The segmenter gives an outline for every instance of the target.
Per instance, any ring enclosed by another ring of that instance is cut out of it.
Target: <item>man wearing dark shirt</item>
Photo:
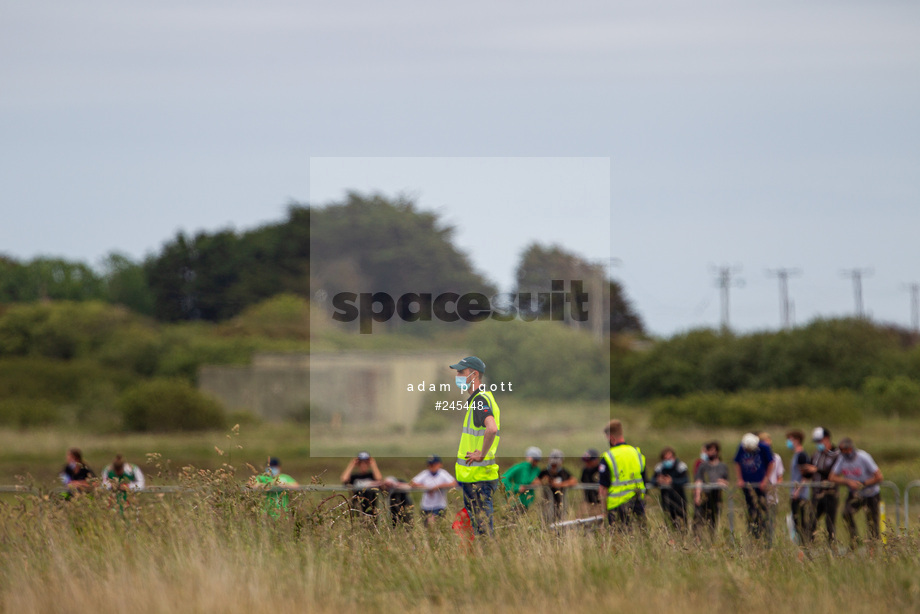
[[[752,536],[758,539],[765,536],[768,530],[767,503],[767,497],[766,492],[769,487],[769,476],[773,466],[773,456],[772,449],[752,433],[748,433],[743,436],[734,460],[736,464],[738,484],[743,490],[747,507],[749,527]]]
[[[582,456],[583,467],[581,475],[580,483],[586,485],[597,485],[599,482],[599,475],[600,453],[595,449],[588,449]],[[597,490],[593,489],[584,489],[585,509],[586,513],[596,514],[600,513],[599,505],[600,501]]]
[[[551,505],[550,510],[547,514],[547,519],[554,521],[560,520],[564,513],[565,489],[575,485],[578,481],[563,466],[564,455],[560,450],[555,449],[550,453],[547,467],[538,476],[538,480],[544,485],[547,496],[547,503]]]
[[[377,511],[376,502],[379,488],[382,483],[382,475],[374,458],[367,451],[360,451],[356,457],[352,458],[341,476],[343,484],[350,486],[354,489],[353,500],[360,512],[367,517],[375,518]]]
[[[813,514],[810,528],[812,535],[816,535],[818,523],[823,515],[828,537],[828,544],[836,541],[836,520],[838,505],[838,489],[836,485],[826,486],[818,486],[817,484],[829,481],[831,472],[839,456],[839,450],[831,440],[831,434],[829,430],[820,426],[815,428],[812,434],[812,440],[816,445],[816,450],[811,459],[811,463],[802,466],[802,473],[804,477],[811,478],[816,485],[812,490],[812,502]]]

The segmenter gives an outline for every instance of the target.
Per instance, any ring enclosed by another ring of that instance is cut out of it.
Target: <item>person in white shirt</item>
[[[446,490],[458,486],[453,476],[442,467],[442,459],[437,455],[430,455],[427,460],[427,468],[412,479],[410,483],[412,487],[426,490],[422,496],[421,507],[426,524],[430,524],[443,514],[447,506]]]

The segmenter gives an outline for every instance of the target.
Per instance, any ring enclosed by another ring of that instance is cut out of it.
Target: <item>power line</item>
[[[792,328],[792,317],[788,293],[788,278],[791,276],[797,276],[801,274],[801,270],[797,268],[781,268],[767,271],[767,275],[777,277],[779,281],[780,301],[780,310],[782,325],[786,330]]]
[[[853,284],[856,313],[856,317],[860,319],[865,319],[865,313],[863,304],[862,287],[862,275],[871,276],[874,271],[870,268],[853,268],[840,271],[844,277],[851,277]]]
[[[742,270],[740,265],[731,266],[711,267],[711,269],[716,276],[716,284],[721,290],[721,328],[723,332],[728,332],[730,323],[729,312],[729,288],[732,286],[743,287],[744,281],[740,279],[734,279],[734,276]]]

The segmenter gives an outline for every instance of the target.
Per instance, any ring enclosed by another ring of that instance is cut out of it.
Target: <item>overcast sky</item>
[[[915,235],[920,215],[920,4],[904,2],[641,3],[593,2],[462,3],[179,2],[133,3],[88,0],[78,3],[0,1],[0,251],[21,259],[50,254],[93,262],[115,249],[140,259],[182,230],[244,229],[283,218],[287,202],[311,198],[311,158],[536,157],[609,158],[610,254],[622,262],[614,270],[652,331],[664,335],[696,326],[718,326],[720,302],[711,266],[740,264],[744,287],[732,289],[732,325],[741,331],[779,326],[778,284],[765,270],[797,266],[803,273],[789,282],[797,322],[854,312],[852,285],[841,269],[873,267],[863,284],[866,309],[877,319],[908,325],[910,302],[903,283],[920,281]],[[438,186],[429,178],[400,186],[468,234],[468,222],[448,194],[456,180]],[[515,215],[514,241],[552,242],[560,229],[543,204],[534,215]],[[485,261],[474,242],[468,246],[477,267],[504,285],[516,263],[495,252]],[[593,223],[585,218],[585,250],[574,236],[567,247],[595,258]],[[334,197],[336,181],[325,177],[322,193]],[[475,211],[478,197],[474,189],[464,194]]]

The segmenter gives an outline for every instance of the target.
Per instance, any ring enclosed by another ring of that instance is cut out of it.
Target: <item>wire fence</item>
[[[575,492],[598,491],[598,484],[581,483],[557,490],[545,485],[525,485],[525,490],[543,492],[543,506],[551,528],[577,527],[603,522],[605,513],[595,513],[576,518]],[[375,506],[383,506],[383,511],[391,510],[393,493],[423,494],[429,491],[423,488],[413,488],[405,482],[395,483],[374,483],[370,486],[326,485],[313,484],[288,487],[257,487],[240,485],[241,491],[288,493],[341,493],[345,494],[368,493],[373,496]],[[745,488],[757,488],[760,484],[747,484],[743,487],[734,484],[726,485],[689,483],[683,487],[646,485],[647,492],[659,501],[656,507],[652,501],[646,502],[646,508],[661,507],[661,491],[681,490],[688,507],[693,507],[692,498],[687,500],[686,495],[697,489],[704,491],[722,491],[724,499],[722,514],[727,522],[730,535],[735,535],[737,507],[744,510],[744,504],[735,501]],[[895,531],[910,531],[910,492],[920,487],[920,480],[913,480],[905,486],[903,497],[897,485],[889,480],[879,484],[885,509],[894,511],[894,524],[886,519],[886,525]],[[775,491],[775,502],[771,507],[777,512],[782,506],[785,518],[792,490],[800,488],[833,488],[839,492],[840,485],[832,482],[783,482],[771,485],[770,491]],[[42,497],[48,495],[69,493],[66,487],[44,489],[21,485],[0,485],[0,493]],[[201,489],[174,485],[152,485],[140,490],[132,490],[133,493],[159,495],[194,493]],[[502,493],[505,501],[514,501],[517,493]],[[561,501],[557,503],[554,495],[555,491],[561,493]],[[604,512],[601,504],[595,504],[594,511]],[[581,511],[590,510],[591,506],[582,506]],[[786,496],[778,497],[784,490]]]

